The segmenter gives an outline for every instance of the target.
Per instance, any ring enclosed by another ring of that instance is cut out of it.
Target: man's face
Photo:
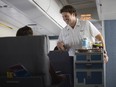
[[[75,19],[75,15],[73,14],[68,13],[70,12],[62,12],[62,14],[63,20],[67,23],[65,24],[71,25],[72,24],[74,19]]]

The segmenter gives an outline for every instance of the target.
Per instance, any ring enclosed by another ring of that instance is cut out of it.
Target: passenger
[[[56,45],[54,48],[54,51],[59,49],[58,48]]]
[[[63,19],[66,23],[67,24],[65,28],[63,29],[62,30],[59,36],[57,44],[58,50],[66,50],[66,48],[69,52],[69,55],[72,56],[74,56],[75,52],[75,49],[79,49],[83,46],[81,46],[83,36],[84,37],[88,38],[88,41],[92,43],[96,42],[95,41],[95,39],[96,39],[102,42],[103,48],[105,52],[103,53],[105,53],[104,56],[104,62],[107,63],[108,61],[108,56],[106,51],[105,44],[103,37],[101,34],[93,24],[89,21],[79,20],[77,17],[77,13],[75,8],[70,5],[67,5],[63,7],[60,11],[61,15],[62,15]]]
[[[50,62],[49,74],[50,73],[52,80],[52,85],[56,85],[63,81],[65,78],[66,77],[62,76],[56,74],[54,69],[51,64]],[[25,26],[21,28],[17,31],[16,36],[33,36],[33,32],[31,28],[32,27]]]
[[[25,26],[19,29],[18,30],[16,34],[16,36],[33,36],[33,32],[31,28],[32,27]]]

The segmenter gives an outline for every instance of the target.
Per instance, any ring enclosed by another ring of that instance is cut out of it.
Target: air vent
[[[8,7],[7,4],[0,0],[0,8]]]
[[[37,24],[29,24],[26,26],[37,26]]]

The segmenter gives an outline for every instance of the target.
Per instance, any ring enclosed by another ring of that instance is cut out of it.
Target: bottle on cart
[[[82,49],[88,49],[88,40],[85,36],[82,40]]]

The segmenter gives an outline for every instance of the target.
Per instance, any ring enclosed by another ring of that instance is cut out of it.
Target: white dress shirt
[[[89,41],[90,42],[94,43],[95,41],[95,39],[94,39],[96,35],[100,34],[100,33],[93,24],[89,21],[84,21],[77,19],[76,25],[75,25],[74,29],[68,25],[62,30],[59,36],[58,41],[63,41],[66,46],[67,48],[68,46],[69,54],[70,56],[74,56],[75,52],[75,49],[79,49],[83,46],[82,45],[81,42],[82,44],[82,39],[83,37],[87,37],[87,38]]]

